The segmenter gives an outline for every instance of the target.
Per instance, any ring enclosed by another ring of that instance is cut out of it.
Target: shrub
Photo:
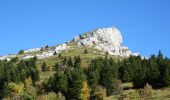
[[[20,50],[19,53],[19,54],[23,54],[24,52],[24,50]]]

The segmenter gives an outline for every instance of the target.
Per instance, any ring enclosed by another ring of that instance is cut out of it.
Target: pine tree
[[[168,58],[166,58],[164,63],[163,74],[162,78],[163,82],[163,84],[161,85],[165,86],[169,86],[170,84],[170,62]]]
[[[95,71],[90,71],[87,76],[89,87],[90,85],[91,91],[92,96],[93,95],[95,90],[96,90],[96,89],[98,85],[99,79],[98,81],[97,73],[93,72]]]
[[[67,58],[65,56],[62,62],[63,62],[63,64],[64,66],[67,62]]]
[[[72,67],[73,65],[72,58],[70,57],[68,61],[68,67]]]
[[[71,77],[68,77],[68,88],[67,95],[67,99],[72,100],[80,100],[83,98],[81,97],[83,85],[84,79],[83,71],[81,67],[78,67],[74,69],[71,73]]]
[[[130,78],[129,73],[125,70],[124,74],[123,75],[122,80],[125,82],[130,82]]]
[[[42,65],[42,71],[46,71],[47,69],[47,67],[45,61]]]
[[[57,55],[57,54],[56,50],[53,54],[53,55]]]
[[[75,67],[80,66],[81,62],[81,59],[79,55],[78,57],[74,57],[74,61],[75,59],[74,63],[74,67],[77,68]]]
[[[62,93],[66,93],[67,91],[67,76],[60,72],[57,72],[54,76],[54,78],[53,83],[54,81],[52,88],[53,86],[53,90],[57,93],[62,92]]]
[[[59,72],[60,68],[59,70],[59,64],[57,63],[53,66],[53,70],[57,72]]]
[[[114,83],[116,79],[114,77],[113,72],[112,74],[113,69],[110,65],[108,60],[106,56],[105,58],[104,65],[100,74],[100,83],[106,88],[107,96],[111,96],[109,95],[113,94],[114,88]]]
[[[84,54],[87,54],[88,52],[88,50],[86,48],[84,51]]]
[[[148,83],[152,85],[152,86],[156,86],[158,82],[159,83],[160,82],[159,78],[160,80],[160,73],[157,65],[155,56],[154,55],[150,57],[152,58],[149,59],[149,68],[148,79]]]
[[[19,53],[19,54],[23,54],[24,52],[24,50],[20,50]]]

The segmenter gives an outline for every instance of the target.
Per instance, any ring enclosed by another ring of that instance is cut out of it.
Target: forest
[[[166,87],[170,86],[170,59],[166,57],[159,51],[158,55],[152,55],[148,58],[143,58],[139,56],[131,56],[128,58],[124,58],[123,60],[117,61],[108,56],[109,55],[106,51],[105,57],[100,57],[92,60],[88,66],[89,67],[83,67],[81,63],[82,61],[81,56],[77,56],[73,58],[71,57],[62,57],[59,55],[63,61],[61,63],[57,63],[51,68],[56,73],[44,82],[41,82],[41,84],[36,84],[40,81],[39,79],[39,75],[41,71],[47,71],[47,66],[45,62],[42,65],[41,69],[38,69],[36,65],[37,58],[35,57],[28,60],[18,60],[18,58],[15,58],[10,61],[0,61],[0,99],[7,98],[18,98],[22,100],[103,100],[103,97],[121,93],[124,90],[121,86],[122,83],[133,82],[133,89],[139,89],[143,88],[148,84],[155,89]],[[87,50],[84,51],[87,53]]]

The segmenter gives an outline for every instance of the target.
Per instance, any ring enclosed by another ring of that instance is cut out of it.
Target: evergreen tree
[[[86,48],[84,51],[84,54],[87,54],[88,52],[88,50]]]
[[[65,56],[63,60],[63,64],[64,66],[67,62],[67,58]]]
[[[152,85],[152,86],[156,86],[160,81],[159,78],[160,80],[160,73],[157,65],[155,56],[153,54],[149,60],[149,68],[148,79],[148,83]]]
[[[42,71],[46,71],[47,69],[47,67],[45,61],[42,65]]]
[[[45,50],[48,50],[49,48],[49,46],[47,44],[45,47]]]
[[[57,72],[54,76],[54,82],[53,80],[54,84],[53,89],[56,93],[63,92],[61,93],[66,93],[67,91],[67,76],[60,72]]]
[[[123,75],[122,80],[126,82],[130,82],[130,78],[129,73],[125,70],[124,74]]]
[[[164,63],[163,74],[162,78],[163,84],[161,85],[165,86],[169,86],[170,84],[170,62],[168,58],[166,58]]]
[[[68,67],[72,67],[73,65],[72,58],[70,57],[68,61]]]
[[[56,70],[54,71],[59,72],[60,68],[59,70],[59,64],[57,63],[53,66],[53,70]]]
[[[74,57],[74,67],[77,68],[75,67],[80,66],[81,62],[81,59],[79,55],[78,57]]]
[[[56,50],[53,54],[53,55],[57,55],[57,54]]]
[[[83,71],[81,67],[76,67],[73,71],[72,69],[71,76],[72,77],[68,77],[68,88],[67,95],[67,99],[72,100],[80,100],[83,98],[81,97],[83,85],[84,79]]]
[[[100,84],[102,84],[106,89],[107,96],[109,96],[113,94],[114,88],[114,83],[116,79],[115,80],[114,76],[112,72],[113,68],[111,67],[107,58],[106,56],[104,63],[104,65],[100,74]]]
[[[98,81],[97,73],[93,72],[95,71],[90,71],[87,76],[88,80],[88,83],[91,89],[91,94],[93,95],[98,85],[99,79]]]
[[[20,50],[19,53],[19,54],[23,54],[24,52],[24,50]]]

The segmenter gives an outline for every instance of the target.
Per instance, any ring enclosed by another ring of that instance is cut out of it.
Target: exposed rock
[[[110,52],[108,53],[112,55],[129,56],[134,54],[127,48],[129,47],[124,47],[122,46],[122,42],[123,42],[121,33],[117,28],[113,27],[111,28],[109,28],[97,29],[90,32],[85,33],[74,38],[71,42],[75,44],[75,45],[82,46],[91,46],[104,52]],[[135,55],[137,55],[136,53]]]
[[[38,54],[35,56],[40,59],[41,59],[53,56],[54,52],[55,51],[46,51],[48,52],[44,52],[40,54]]]
[[[0,56],[0,60],[5,60],[10,61],[12,57],[13,58],[17,57],[17,55],[16,55],[7,55],[3,56]]]
[[[22,59],[27,59],[35,57],[36,56],[30,55],[24,55],[26,56],[22,57]]]
[[[24,53],[29,53],[36,52],[41,50],[41,48],[34,48],[36,49],[32,49],[24,50]]]
[[[60,53],[60,52],[65,50],[69,48],[69,46],[68,48],[66,44],[62,44],[60,45],[59,45],[55,47],[55,51],[56,53]]]

